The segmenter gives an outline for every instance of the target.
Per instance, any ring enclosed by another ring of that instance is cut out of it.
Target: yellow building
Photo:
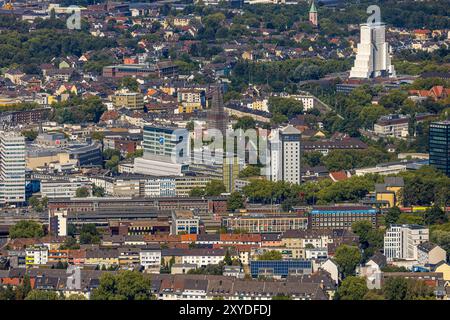
[[[57,94],[55,95],[60,95],[64,93],[71,93],[75,95],[79,94],[78,93],[77,89],[75,85],[70,85],[64,84],[59,87],[59,88],[55,93]]]
[[[211,180],[212,179],[208,176],[183,176],[181,177],[177,177],[175,182],[176,194],[177,197],[184,197],[189,196],[190,191],[195,188],[199,188],[204,189],[206,186]]]
[[[144,101],[143,96],[141,93],[120,91],[115,93],[115,94],[111,96],[111,100],[113,103],[114,107],[119,108],[125,107],[126,108],[136,110],[143,110],[144,106]]]
[[[58,102],[58,100],[56,96],[50,95],[48,97],[48,104],[50,105]]]
[[[173,21],[173,25],[176,27],[184,27],[189,26],[190,22],[190,18],[176,17],[175,17]]]
[[[446,281],[450,281],[450,266],[448,263],[442,262],[437,268],[436,266],[435,272],[442,273],[443,273],[443,280]]]
[[[232,193],[235,189],[235,180],[238,178],[241,166],[240,166],[238,157],[234,157],[231,159],[227,159],[229,158],[224,159],[223,164],[223,182],[225,186],[227,192]]]
[[[21,103],[21,100],[16,98],[12,98],[3,96],[0,96],[0,107],[5,107],[15,105]]]
[[[43,152],[45,153],[28,154],[26,158],[26,167],[33,170],[38,167],[42,167],[46,166],[51,163],[69,164],[71,162],[70,155],[66,152],[53,153],[49,152],[47,153]]]
[[[194,102],[190,103],[188,102],[184,102],[178,105],[178,113],[192,113],[197,110],[201,110],[203,109],[201,103]]]
[[[245,51],[246,52],[243,52],[241,57],[243,58],[241,59],[248,60],[253,60],[253,55],[251,51]]]
[[[399,177],[384,177],[384,184],[376,184],[375,186],[376,196],[376,200],[386,202],[387,207],[391,208],[392,207],[401,205],[401,191],[404,187],[404,183],[403,178]]]
[[[95,250],[90,250],[86,251],[86,255],[85,262],[86,265],[95,265],[103,266],[107,267],[115,265],[119,265],[119,262],[118,251],[114,249],[93,249]]]

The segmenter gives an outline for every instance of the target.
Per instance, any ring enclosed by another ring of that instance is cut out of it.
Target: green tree
[[[206,184],[205,191],[205,195],[208,196],[218,196],[222,193],[226,193],[226,189],[222,181],[218,180],[212,180]]]
[[[140,150],[137,150],[133,152],[127,154],[126,158],[128,159],[132,159],[140,157],[144,156],[143,155],[143,149],[138,149]]]
[[[67,300],[87,300],[87,299],[84,295],[80,294],[73,294],[69,295],[66,299]]]
[[[240,192],[232,192],[227,201],[227,206],[228,210],[233,211],[237,209],[245,208],[244,207],[244,198]]]
[[[334,258],[337,264],[340,271],[344,278],[353,275],[355,271],[356,267],[360,262],[362,258],[360,250],[356,246],[340,245],[336,250]]]
[[[407,279],[403,277],[389,277],[385,282],[382,289],[384,295],[387,300],[410,300],[433,299],[433,290],[421,280]]]
[[[227,250],[225,255],[224,258],[224,263],[229,266],[230,266],[234,263],[233,262],[230,255],[229,251]]]
[[[80,232],[80,236],[79,238],[80,244],[96,244],[100,243],[100,234],[94,224],[87,224],[83,225]]]
[[[384,232],[383,230],[375,229],[370,221],[358,221],[352,224],[352,231],[358,235],[359,239],[360,247],[364,252],[363,256],[363,260],[365,261],[372,256],[375,252],[380,250],[383,246]]]
[[[28,202],[30,206],[34,209],[35,209],[40,205],[40,201],[39,200],[36,196],[33,196],[29,198]]]
[[[121,155],[120,150],[108,148],[103,151],[103,156],[105,160],[109,160],[113,158],[112,157],[116,156],[120,158]]]
[[[77,229],[75,225],[69,223],[67,226],[67,232],[68,236],[74,237],[77,232]]]
[[[259,176],[261,171],[262,170],[258,167],[254,165],[249,165],[239,172],[239,178],[243,178]]]
[[[14,225],[10,228],[9,233],[10,238],[14,239],[15,238],[38,238],[44,236],[44,232],[43,228],[41,224],[37,222],[29,220],[21,220]]]
[[[92,139],[96,140],[101,141],[104,139],[105,135],[103,132],[99,131],[93,131],[91,135]]]
[[[382,293],[378,292],[380,290],[370,290],[364,295],[363,300],[385,300],[385,299]]]
[[[424,223],[423,216],[422,214],[410,213],[401,213],[397,221],[397,224],[417,224],[421,225]]]
[[[362,277],[354,276],[348,276],[343,280],[338,288],[337,293],[337,298],[341,300],[363,300],[365,296],[369,291],[366,284],[366,279]]]
[[[28,274],[25,274],[21,284],[16,288],[16,300],[24,300],[32,289],[30,278]]]
[[[106,193],[104,188],[100,186],[93,185],[92,191],[93,195],[93,196],[98,197],[104,197]]]
[[[139,84],[135,78],[129,77],[125,77],[121,79],[119,83],[120,88],[127,89],[131,91],[137,92],[139,89]]]
[[[450,223],[446,223],[446,224],[439,225],[435,225],[430,228],[430,241],[437,244],[444,249],[447,253],[447,257],[449,257],[450,255]]]
[[[150,300],[154,297],[151,292],[151,285],[150,278],[136,271],[121,271],[116,274],[107,273],[102,275],[100,279],[100,283],[98,288],[94,289],[91,296],[91,300]]]
[[[26,297],[25,300],[62,300],[60,296],[56,291],[44,290],[31,290]]]
[[[252,117],[248,116],[244,116],[244,117],[239,118],[235,124],[234,123],[233,128],[234,130],[239,129],[241,129],[245,131],[249,129],[255,129],[256,127],[256,122]]]
[[[445,213],[439,206],[435,205],[433,205],[433,206],[425,211],[424,218],[424,222],[428,225],[437,224],[441,224],[445,223],[449,220],[448,219]]]
[[[201,197],[205,195],[205,189],[197,187],[190,189],[189,196],[192,197]]]
[[[79,187],[76,191],[76,197],[79,198],[84,198],[89,196],[90,194],[89,189],[86,187]]]
[[[269,110],[272,114],[276,114],[284,116],[288,119],[294,118],[295,116],[303,113],[303,106],[302,102],[293,98],[270,97],[268,102]]]
[[[105,163],[105,168],[111,170],[111,172],[116,173],[118,172],[118,166],[120,161],[120,157],[115,155],[114,156],[113,155],[109,161],[108,159]]]
[[[3,300],[14,300],[16,299],[16,295],[15,291],[11,285],[7,285],[5,286],[1,286],[0,289],[0,301]]]
[[[272,300],[292,300],[292,298],[288,295],[282,294],[278,294],[274,296],[273,295]]]
[[[37,138],[38,134],[39,133],[33,130],[26,130],[21,132],[21,134],[27,139],[25,140],[31,141],[33,141]]]
[[[386,227],[388,227],[393,224],[396,224],[399,219],[402,212],[401,211],[397,206],[395,206],[393,207],[388,209],[388,210],[385,217],[385,223]]]
[[[76,238],[75,238],[72,236],[68,236],[64,242],[65,243],[60,246],[61,251],[62,250],[66,250],[68,249],[72,250],[79,249],[80,247],[80,246],[77,242]]]

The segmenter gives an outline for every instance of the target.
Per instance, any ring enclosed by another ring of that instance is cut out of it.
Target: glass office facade
[[[450,176],[450,121],[446,121],[430,123],[429,136],[429,161],[430,165],[445,173],[448,176]]]
[[[289,275],[293,275],[310,274],[312,271],[312,262],[308,260],[293,259],[291,260],[254,260],[250,261],[250,269],[252,277],[256,278],[260,276],[271,277],[280,277],[284,278]]]

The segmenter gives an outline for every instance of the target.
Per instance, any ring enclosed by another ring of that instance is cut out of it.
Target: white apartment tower
[[[417,260],[418,256],[417,249],[418,245],[429,240],[429,229],[423,226],[417,225],[393,225],[387,229],[384,239],[384,254],[389,262],[395,259],[408,260]]]
[[[301,183],[300,161],[301,157],[301,152],[300,148],[301,144],[301,132],[291,125],[290,125],[282,129],[275,130],[271,135],[270,139],[271,161],[271,181],[284,181],[297,184]]]
[[[389,52],[389,45],[385,40],[385,24],[381,23],[374,23],[370,24],[361,24],[360,41],[357,46],[357,53],[355,61],[350,73],[350,78],[363,78],[365,79],[379,77],[395,77],[396,75],[394,67],[391,63]]]
[[[0,131],[0,205],[5,205],[20,204],[25,202],[25,170],[26,166],[25,161],[25,140],[21,133]]]

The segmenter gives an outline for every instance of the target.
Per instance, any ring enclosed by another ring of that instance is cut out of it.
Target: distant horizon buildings
[[[25,162],[25,138],[19,133],[12,131],[7,132],[3,131],[0,131],[0,205],[20,204],[25,202],[25,171],[26,167]]]
[[[360,41],[357,46],[357,53],[354,65],[351,69],[350,74],[350,78],[355,78],[366,79],[380,77],[396,77],[396,73],[394,67],[391,63],[389,51],[389,45],[385,39],[385,23],[375,23],[371,24],[360,24]]]

